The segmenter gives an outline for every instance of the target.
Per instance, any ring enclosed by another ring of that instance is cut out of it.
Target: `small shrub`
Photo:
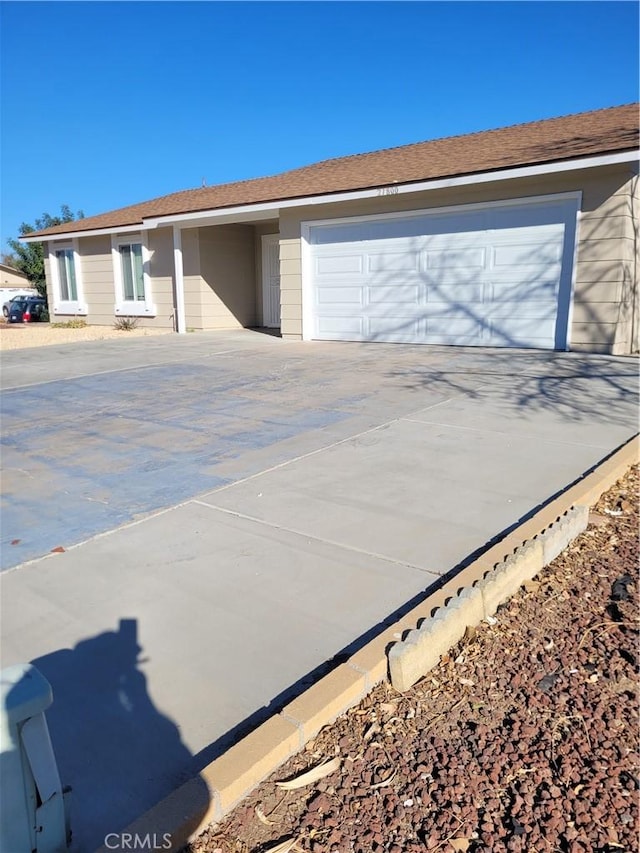
[[[43,322],[47,322],[47,324],[50,320],[50,316],[49,313],[47,309],[43,309],[40,315],[40,321]]]
[[[78,317],[76,317],[68,321],[52,323],[51,326],[54,328],[77,329],[84,328],[88,325],[85,319]],[[48,312],[47,317],[48,319]]]
[[[121,331],[133,331],[138,327],[139,323],[139,318],[135,317],[124,317],[117,317],[114,322],[114,329]]]

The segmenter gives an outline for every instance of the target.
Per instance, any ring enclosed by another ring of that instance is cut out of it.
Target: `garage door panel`
[[[318,331],[320,334],[337,335],[351,334],[356,335],[362,335],[363,329],[363,321],[361,317],[341,316],[334,317],[329,316],[318,318]]]
[[[435,303],[428,307],[428,311],[423,311],[423,315],[428,325],[432,321],[436,321],[440,324],[444,321],[464,320],[466,321],[479,322],[481,325],[487,322],[490,311],[487,306],[480,303],[451,304],[449,303]]]
[[[427,270],[446,270],[451,272],[458,269],[465,270],[472,269],[477,270],[484,269],[486,262],[486,250],[482,248],[473,249],[467,248],[463,249],[435,250],[429,250],[425,252]]]
[[[485,232],[469,231],[454,232],[456,233],[428,234],[415,241],[414,245],[418,247],[424,252],[431,252],[440,250],[445,251],[452,249],[452,240],[455,245],[455,250],[478,249],[484,249],[486,245]]]
[[[458,234],[462,236],[466,234],[472,237],[478,233],[490,227],[490,223],[485,211],[454,212],[446,214],[431,214],[420,219],[422,227],[421,235],[441,235]]]
[[[554,339],[552,334],[541,334],[540,320],[534,318],[512,318],[503,320],[493,319],[490,324],[492,341],[502,341],[504,346],[507,343],[513,346],[530,346],[527,342],[533,340],[540,346],[545,348],[552,347]]]
[[[555,318],[556,310],[556,302],[528,302],[523,304],[520,300],[513,302],[506,302],[499,306],[493,305],[487,311],[487,316],[489,316],[497,321],[506,322],[511,320],[516,321],[520,318],[527,319],[536,319],[540,321],[545,321]]]
[[[385,305],[394,304],[419,304],[421,295],[421,288],[415,285],[393,284],[378,286],[370,286],[367,288],[368,294],[368,304],[381,304]]]
[[[472,335],[464,335],[459,333],[455,335],[428,333],[424,340],[416,341],[412,343],[422,343],[437,346],[489,346],[486,340],[480,338],[477,333]]]
[[[363,259],[361,255],[328,255],[330,256],[318,257],[316,260],[316,275],[320,276],[327,275],[362,273],[363,268]]]
[[[420,334],[420,321],[414,318],[401,315],[397,316],[369,317],[369,333],[373,336],[384,335],[388,334],[416,339]]]
[[[490,302],[513,302],[517,304],[522,304],[541,301],[553,303],[555,309],[557,302],[557,283],[553,280],[543,280],[535,282],[523,281],[518,282],[508,281],[501,282],[495,281],[485,284],[485,301]]]
[[[478,282],[474,283],[464,282],[459,282],[428,285],[426,289],[426,299],[428,303],[477,303],[481,304],[484,300],[484,285]]]
[[[322,287],[317,289],[316,296],[316,303],[320,306],[338,304],[349,304],[360,307],[363,303],[363,297],[362,288],[350,286],[342,287]]]
[[[488,270],[485,278],[493,280],[502,280],[511,279],[519,281],[534,280],[553,280],[556,284],[557,290],[561,276],[562,268],[562,263],[536,264],[532,262],[516,264],[497,266],[493,266]]]
[[[406,272],[417,271],[419,268],[419,255],[417,251],[413,252],[410,250],[405,252],[400,252],[396,251],[385,254],[376,252],[369,255],[367,269],[369,273],[386,272]]]
[[[445,336],[451,338],[455,338],[459,336],[465,336],[468,340],[480,338],[484,328],[489,328],[489,324],[485,321],[478,323],[478,319],[473,316],[464,316],[454,317],[445,315],[441,317],[429,317],[426,321],[426,330],[428,335]]]
[[[558,266],[562,259],[562,246],[557,243],[544,244],[537,242],[503,245],[493,245],[492,259],[494,267],[527,265],[542,266]]]
[[[465,232],[474,233],[482,226],[483,217],[476,214],[471,215],[454,217],[450,215],[417,216],[413,217],[383,220],[373,223],[367,223],[368,227],[362,230],[360,239],[373,240],[404,239],[422,240],[425,235],[445,233],[461,233]]]
[[[365,286],[365,290],[370,293],[376,292],[376,300],[379,301],[381,293],[386,293],[389,301],[392,305],[395,300],[394,294],[396,289],[400,295],[404,290],[404,295],[400,296],[401,301],[405,301],[410,288],[417,292],[419,301],[425,301],[424,297],[425,291],[425,282],[423,277],[415,275],[402,276],[395,275],[391,276],[370,278]]]
[[[313,336],[326,339],[398,341],[471,345],[554,347],[564,332],[558,327],[559,303],[563,304],[560,323],[567,324],[570,272],[562,270],[568,217],[571,209],[565,202],[559,203],[509,205],[505,207],[419,214],[312,226],[309,233],[313,296]]]
[[[433,288],[437,289],[441,287],[459,285],[466,287],[472,287],[487,280],[487,275],[484,270],[470,269],[457,269],[451,270],[443,269],[441,270],[431,270],[424,274],[422,281],[427,288]]]

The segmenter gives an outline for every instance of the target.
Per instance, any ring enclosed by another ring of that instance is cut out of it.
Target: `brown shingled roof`
[[[272,176],[178,192],[141,203],[36,232],[40,236],[141,224],[145,218],[186,213],[335,193],[456,176],[630,150],[638,147],[638,103],[419,143],[323,161]]]

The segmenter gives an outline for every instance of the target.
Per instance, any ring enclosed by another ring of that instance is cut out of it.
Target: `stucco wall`
[[[183,275],[184,285],[185,315],[185,325],[187,329],[202,329],[202,304],[201,293],[204,285],[200,271],[200,252],[199,229],[195,228],[182,230]],[[173,274],[173,259],[172,261],[172,276]]]
[[[255,259],[255,232],[251,225],[234,225],[210,226],[199,230],[200,271],[203,283],[201,290],[201,327],[207,329],[226,329],[253,326],[257,324],[256,308],[257,294]]]
[[[635,246],[632,207],[632,191],[635,181],[634,175],[627,167],[608,173],[603,172],[584,181],[574,297],[574,309],[571,337],[572,349],[626,354],[632,350],[632,311],[638,288],[637,275],[634,263]]]
[[[305,221],[494,201],[574,191],[583,192],[575,282],[573,317],[570,337],[572,349],[620,353],[630,351],[633,324],[631,316],[632,293],[637,287],[637,266],[634,262],[633,222],[631,212],[633,173],[628,164],[589,170],[578,170],[557,175],[487,183],[470,187],[459,187],[413,194],[385,196],[333,204],[302,207],[281,211],[280,225],[281,241],[282,333],[284,337],[300,337],[302,333],[301,267],[300,224]]]
[[[301,243],[299,235],[300,220],[282,217],[280,235],[280,271],[281,293],[281,334],[283,338],[299,338],[302,334],[302,278]]]
[[[186,327],[195,329],[236,328],[257,324],[256,306],[259,291],[256,275],[256,229],[249,225],[225,225],[207,228],[183,229],[182,238]],[[85,320],[92,325],[114,325],[115,289],[110,235],[79,238],[78,244],[84,288],[84,299],[89,309]],[[174,253],[172,228],[148,231],[149,266],[152,300],[156,308],[155,316],[138,318],[140,327],[175,328]],[[45,265],[50,305],[54,303],[48,261]]]
[[[81,238],[78,242],[85,300],[88,310],[86,321],[92,325],[113,325],[114,317],[115,295],[113,277],[113,268],[111,252],[111,239],[109,235]]]
[[[175,310],[173,272],[173,231],[169,228],[148,231],[148,248],[150,253],[149,272],[151,280],[151,290],[153,303],[156,307],[156,313],[155,317],[141,319],[139,326],[157,327],[175,329]]]
[[[115,287],[110,235],[79,237],[78,244],[85,301],[88,309],[85,319],[88,324],[113,326],[115,319]],[[173,273],[173,246],[171,229],[161,229],[149,233],[150,270],[152,297],[157,313],[152,317],[140,317],[137,324],[142,327],[174,328]],[[49,306],[54,304],[48,258],[45,265]],[[53,320],[63,320],[65,316],[61,313],[51,316]]]

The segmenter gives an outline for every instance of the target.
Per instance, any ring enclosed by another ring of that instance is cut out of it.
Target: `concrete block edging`
[[[388,656],[391,685],[401,693],[407,690],[439,663],[441,657],[461,640],[468,627],[475,627],[496,612],[499,606],[514,596],[525,581],[533,578],[568,546],[588,525],[589,506],[573,506],[532,540],[528,540],[516,548],[513,553],[497,564],[479,580],[461,589],[431,616],[390,649]]]
[[[638,461],[640,442],[636,436],[501,540],[356,653],[203,769],[195,780],[189,780],[128,827],[124,832],[141,835],[166,832],[172,836],[171,850],[178,850],[212,824],[217,824],[260,783],[297,752],[323,728],[360,702],[376,685],[388,678],[399,692],[407,689],[440,661],[440,657],[463,637],[467,627],[478,624],[514,595],[526,579],[531,579],[556,557],[588,526],[589,507]],[[194,797],[195,782],[208,788],[210,802],[204,808],[201,797]]]

